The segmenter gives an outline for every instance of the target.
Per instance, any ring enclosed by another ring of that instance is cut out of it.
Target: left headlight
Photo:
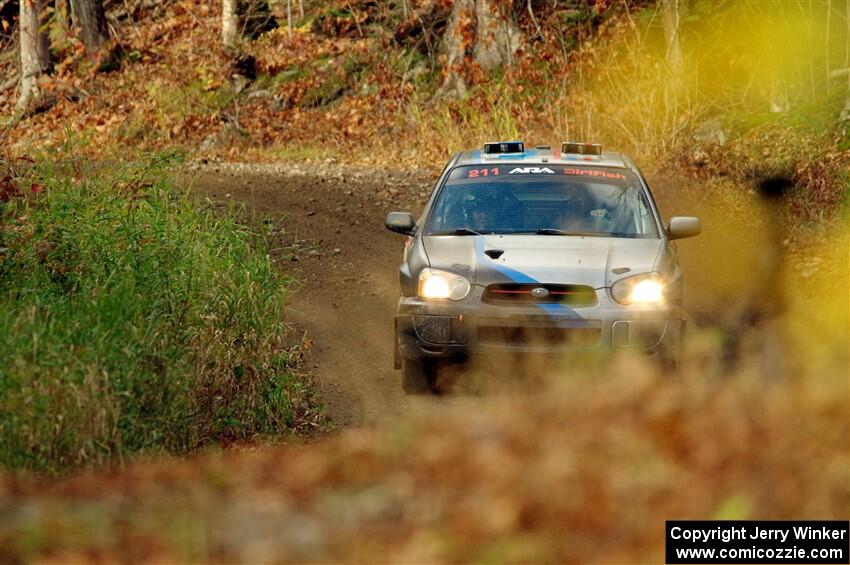
[[[611,293],[614,300],[623,305],[636,304],[660,304],[664,302],[664,294],[665,286],[659,273],[648,273],[627,277],[619,280],[614,283],[611,288]]]
[[[470,288],[470,282],[465,278],[456,274],[444,271],[427,268],[422,270],[419,276],[418,296],[423,298],[434,299],[449,299],[455,301],[461,300],[469,294]]]

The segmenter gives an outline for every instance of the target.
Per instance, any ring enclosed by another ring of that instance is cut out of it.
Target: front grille
[[[554,284],[537,284],[505,283],[490,285],[484,291],[483,302],[499,305],[559,304],[575,307],[588,307],[597,305],[597,297],[596,292],[592,287],[584,285]],[[544,293],[535,289],[546,289]],[[534,293],[537,292],[546,296],[539,296]]]
[[[576,327],[570,328],[542,327],[493,326],[485,325],[478,327],[478,342],[484,345],[497,346],[536,346],[559,347],[590,347],[598,344],[601,337],[601,329],[597,327]]]

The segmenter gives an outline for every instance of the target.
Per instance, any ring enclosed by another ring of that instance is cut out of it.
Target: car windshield
[[[458,235],[530,233],[544,235],[581,235],[606,237],[657,238],[656,224],[636,175],[625,169],[575,165],[542,165],[533,166],[514,165],[462,166],[453,170],[435,202],[426,233],[430,235]]]

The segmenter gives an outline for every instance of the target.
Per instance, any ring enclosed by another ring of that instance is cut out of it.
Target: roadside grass
[[[236,208],[224,211],[200,204],[176,188],[170,177],[175,157],[151,156],[140,162],[100,166],[74,157],[73,147],[67,147],[59,159],[12,163],[0,206],[0,388],[0,465],[54,473],[73,466],[122,462],[132,454],[165,452],[184,453],[208,444],[251,439],[257,435],[289,432],[305,422],[312,410],[309,385],[294,372],[300,349],[289,344],[282,311],[289,279],[277,272],[267,254],[262,236],[239,222]]]

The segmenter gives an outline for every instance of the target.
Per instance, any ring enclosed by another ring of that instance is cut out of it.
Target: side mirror
[[[670,239],[679,239],[691,237],[698,235],[701,231],[701,223],[699,217],[672,217],[669,222],[667,230]]]
[[[385,225],[388,230],[406,235],[410,235],[414,230],[416,222],[412,214],[405,212],[392,212],[387,215],[385,222]]]

